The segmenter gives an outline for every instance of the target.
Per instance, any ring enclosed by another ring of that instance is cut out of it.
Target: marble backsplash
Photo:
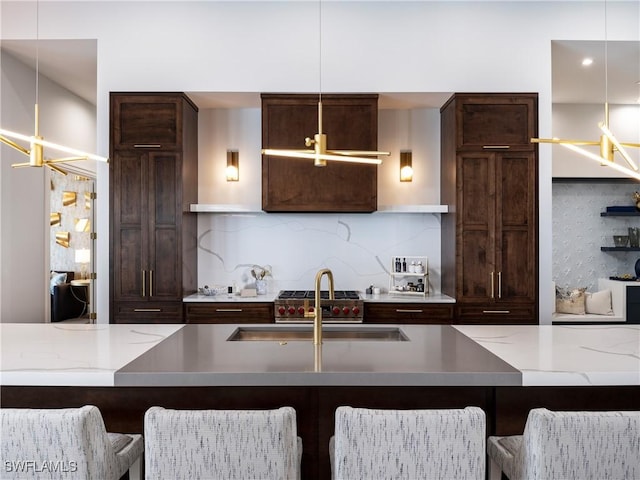
[[[634,264],[640,257],[640,252],[627,251],[615,252],[602,252],[600,246],[613,246],[613,235],[628,235],[628,227],[640,227],[640,217],[603,217],[599,214],[609,206],[634,205],[632,194],[640,189],[639,184],[614,183],[557,182],[553,184],[552,196],[553,260],[552,271],[554,280],[559,287],[586,287],[590,291],[597,291],[597,279],[626,274],[635,275]]]
[[[238,289],[255,285],[250,271],[254,265],[271,266],[271,275],[266,277],[268,292],[273,293],[283,289],[313,289],[316,271],[323,268],[330,268],[334,275],[336,289],[350,289],[363,291],[370,285],[381,287],[384,291],[388,290],[392,256],[428,256],[429,283],[430,291],[440,291],[441,279],[440,250],[440,214],[416,213],[331,214],[269,214],[259,212],[247,214],[198,214],[198,285],[236,285]],[[322,287],[326,289],[326,278]]]

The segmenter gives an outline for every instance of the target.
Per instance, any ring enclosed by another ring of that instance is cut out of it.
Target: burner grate
[[[278,300],[297,299],[307,300],[310,299],[315,299],[315,291],[311,290],[284,290],[279,293]],[[360,296],[356,290],[338,290],[334,292],[335,299],[346,300],[359,300]],[[329,292],[326,290],[321,290],[321,299],[329,299]]]

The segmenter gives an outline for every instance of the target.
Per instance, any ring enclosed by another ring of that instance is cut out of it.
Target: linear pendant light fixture
[[[318,133],[314,134],[313,138],[309,137],[305,138],[305,147],[313,147],[313,149],[298,150],[294,149],[272,149],[268,148],[262,149],[262,154],[273,156],[288,157],[314,160],[314,166],[323,167],[327,165],[327,161],[332,161],[380,165],[382,161],[376,157],[380,155],[388,156],[391,152],[379,151],[333,150],[327,149],[327,135],[323,133],[322,106],[322,1],[319,2],[319,83],[318,120]]]
[[[12,168],[29,167],[41,167],[45,166],[66,176],[67,172],[61,164],[68,162],[87,160],[93,160],[97,161],[108,162],[107,158],[95,154],[89,153],[73,148],[47,141],[39,134],[39,108],[38,104],[39,86],[39,2],[36,2],[36,66],[35,70],[36,76],[34,119],[34,135],[27,135],[0,128],[0,142],[29,157],[29,162],[16,163],[12,164]],[[45,159],[44,150],[45,147],[73,155],[69,157],[51,159]],[[13,140],[23,141],[29,143],[29,148],[23,147]]]
[[[574,140],[554,138],[548,139],[536,138],[532,138],[530,142],[537,143],[549,143],[558,144],[562,146],[602,165],[611,167],[618,171],[636,179],[640,180],[640,175],[638,167],[624,147],[635,148],[640,148],[640,144],[636,143],[619,142],[609,128],[608,80],[608,52],[607,29],[607,4],[605,0],[604,22],[605,24],[605,39],[604,43],[605,53],[605,88],[604,121],[597,124],[602,132],[599,141],[578,140]],[[626,166],[615,163],[615,154],[616,150],[626,162],[628,166]],[[599,146],[599,156],[581,146],[595,146]]]

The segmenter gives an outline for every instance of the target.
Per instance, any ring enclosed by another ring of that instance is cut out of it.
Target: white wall
[[[200,109],[199,114],[199,204],[238,204],[261,209],[261,112],[259,108],[237,108],[233,109]],[[381,157],[384,162],[378,168],[378,206],[399,205],[440,204],[440,114],[437,108],[416,108],[404,110],[392,109],[379,110],[378,149],[391,152],[390,156]],[[399,151],[408,149],[412,151],[414,178],[412,182],[399,183]],[[239,150],[240,182],[227,182],[225,175],[227,149]]]
[[[32,168],[12,169],[10,164],[28,161],[27,157],[4,145],[0,145],[0,179],[2,188],[0,198],[0,276],[0,322],[41,322],[48,317],[49,237],[49,175],[46,168]],[[39,88],[40,132],[47,140],[90,151],[95,148],[96,130],[95,107],[83,101],[40,75]],[[8,130],[30,134],[34,133],[35,70],[2,53],[1,62],[1,79],[0,90],[2,127]],[[45,149],[45,158],[54,158],[68,155]]]
[[[602,10],[599,2],[388,2],[323,2],[323,23],[322,91],[330,92],[382,92],[523,91],[540,93],[540,136],[551,137],[551,40],[603,39]],[[98,40],[97,150],[104,155],[108,152],[108,92],[138,90],[242,92],[317,91],[319,87],[317,20],[318,4],[309,2],[60,2],[41,2],[41,34],[50,38],[94,38]],[[610,2],[609,19],[617,28],[609,32],[609,40],[637,40],[639,36],[639,6],[637,2]],[[23,13],[26,2],[2,2],[2,38],[22,38],[34,34]],[[551,216],[540,215],[540,278],[542,283],[551,281]],[[551,147],[540,146],[540,212],[551,210]],[[98,248],[102,253],[108,251],[108,198],[101,194],[98,207]],[[108,290],[101,287],[97,296],[98,318],[107,318]],[[108,191],[108,168],[100,165],[97,191]],[[551,313],[552,299],[543,287],[540,306],[541,314]],[[105,254],[100,256],[97,275],[108,278],[108,262]]]

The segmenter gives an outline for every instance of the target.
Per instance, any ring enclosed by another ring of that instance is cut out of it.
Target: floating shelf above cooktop
[[[244,204],[190,204],[190,211],[198,213],[265,213],[260,206]],[[402,213],[448,213],[449,210],[448,205],[380,205],[375,213],[385,214]],[[307,212],[298,212],[301,213],[309,213]]]

